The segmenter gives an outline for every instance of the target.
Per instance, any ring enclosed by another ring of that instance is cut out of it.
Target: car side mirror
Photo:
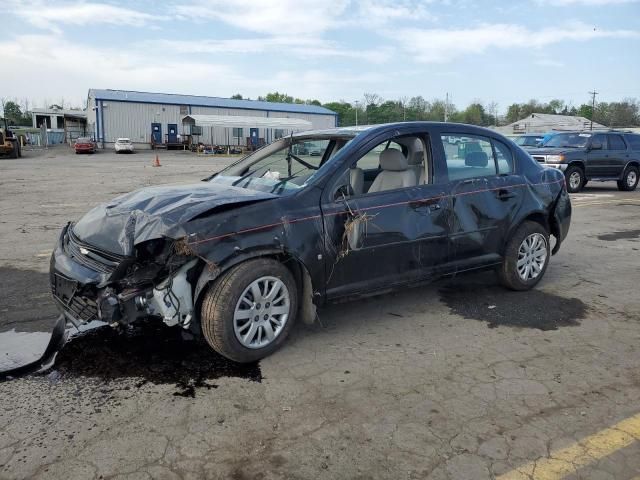
[[[353,195],[353,190],[351,186],[352,185],[341,185],[336,191],[334,195],[334,201],[340,201]]]
[[[590,148],[590,150],[601,150],[602,148],[602,143],[598,142],[592,142]]]

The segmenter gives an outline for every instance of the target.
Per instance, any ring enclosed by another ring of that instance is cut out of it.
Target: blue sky
[[[502,112],[509,104],[535,98],[544,101],[559,97],[578,105],[589,100],[588,90],[597,89],[600,102],[640,96],[640,0],[583,0],[481,1],[457,0],[182,0],[178,2],[139,0],[134,2],[13,0],[5,3],[3,27],[0,31],[1,96],[29,100],[33,103],[82,103],[89,88],[107,88],[218,96],[240,93],[251,98],[276,90],[301,98],[356,101],[367,91],[389,99],[422,95],[425,99],[444,98],[446,91],[458,107],[464,107],[469,101],[496,102]]]

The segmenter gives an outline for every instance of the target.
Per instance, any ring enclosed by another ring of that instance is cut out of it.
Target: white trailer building
[[[325,129],[337,126],[337,113],[320,106],[300,104],[275,103],[260,101],[184,95],[115,90],[90,89],[88,93],[87,124],[100,146],[111,146],[119,138],[130,138],[138,148],[149,148],[153,145],[158,146],[175,145],[192,132],[188,125],[183,125],[183,118],[192,115],[239,116],[245,117],[284,118],[306,120],[300,124],[309,125],[313,129]],[[237,127],[209,126],[197,129],[192,133],[201,133],[193,139],[204,144],[246,146],[252,142],[260,144],[269,143],[276,138],[291,133],[291,129],[266,128],[258,125],[249,128]]]

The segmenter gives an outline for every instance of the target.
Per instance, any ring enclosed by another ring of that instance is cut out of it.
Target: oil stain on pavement
[[[89,330],[73,336],[61,350],[56,359],[54,371],[60,374],[61,379],[76,377],[92,377],[107,381],[128,378],[138,378],[138,387],[148,383],[177,385],[175,395],[194,397],[198,388],[213,389],[218,386],[210,381],[223,377],[238,377],[257,382],[261,382],[262,376],[258,363],[240,364],[231,361],[215,353],[210,347],[200,340],[185,340],[179,328],[168,328],[158,320],[148,319],[120,329],[104,326]]]
[[[172,384],[176,386],[175,395],[194,397],[197,389],[213,389],[218,387],[212,381],[224,377],[238,377],[258,382],[263,378],[258,364],[237,364],[217,354],[201,340],[185,340],[180,329],[166,327],[161,321],[149,319],[117,330],[105,325],[78,332],[73,328],[70,332],[70,339],[59,352],[52,370],[47,374],[57,381],[71,380],[75,378],[92,378],[107,382],[122,379],[135,379],[135,385],[139,387],[147,383],[160,384]],[[0,373],[34,361],[44,352],[52,331],[53,325],[59,314],[50,296],[48,274],[40,272],[1,267],[0,272],[0,338]]]
[[[633,239],[640,238],[640,230],[629,230],[627,231],[621,231],[598,235],[597,237],[599,240],[610,241],[614,241],[626,239]]]
[[[440,289],[441,299],[450,309],[453,313],[468,319],[473,319],[487,322],[489,327],[507,326],[538,329],[543,331],[556,330],[560,327],[580,325],[579,320],[585,317],[588,308],[581,300],[573,298],[565,298],[535,289],[523,292],[517,292],[508,290],[488,280],[481,283],[472,282],[454,283],[453,281]]]

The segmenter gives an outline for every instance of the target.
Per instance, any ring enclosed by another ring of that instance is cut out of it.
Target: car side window
[[[595,143],[600,143],[602,146],[602,150],[607,150],[608,148],[607,136],[603,134],[595,134],[592,139],[591,143],[592,145]]]
[[[380,153],[388,148],[393,148],[398,150],[403,151],[403,148],[397,143],[393,141],[385,141],[372,149],[359,159],[357,163],[357,167],[364,170],[379,169],[379,161]]]
[[[610,149],[613,150],[625,150],[627,149],[626,145],[624,141],[620,135],[609,135],[609,139]]]
[[[499,141],[492,139],[495,155],[496,160],[499,174],[509,174],[514,172],[513,156],[511,150],[503,143]]]
[[[441,137],[445,153],[448,174],[449,180],[457,180],[480,177],[492,176],[497,174],[495,160],[494,162],[493,151],[491,140],[487,137],[472,135],[465,136],[466,141],[455,144],[451,144],[446,140],[453,134],[442,134]]]
[[[636,151],[640,151],[640,135],[630,134],[631,135],[626,135],[625,137],[630,146],[632,150]]]
[[[330,190],[333,199],[373,194],[385,191],[412,187],[431,182],[432,160],[427,136],[421,135],[408,135],[399,137],[393,137],[397,140],[387,139],[365,153],[343,173]]]

